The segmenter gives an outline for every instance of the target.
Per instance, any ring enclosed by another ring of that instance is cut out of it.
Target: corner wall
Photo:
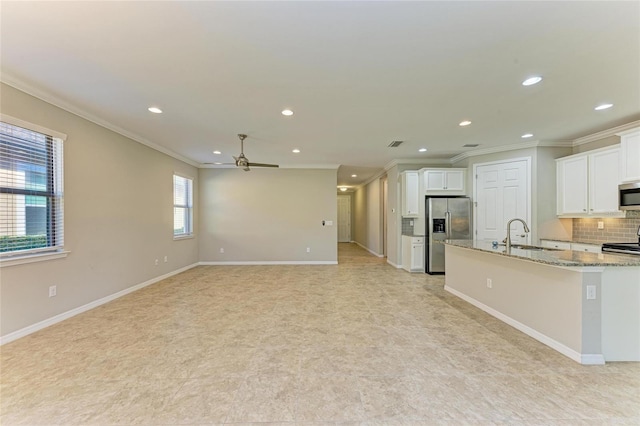
[[[64,145],[64,227],[65,250],[71,251],[66,258],[5,267],[0,270],[0,335],[4,336],[162,276],[198,262],[197,238],[173,241],[173,172],[194,178],[194,192],[198,191],[197,168],[168,156],[2,83],[0,109],[4,114],[63,133],[68,135]],[[199,225],[197,204],[193,207],[196,236]],[[57,285],[57,297],[48,298],[48,288]]]

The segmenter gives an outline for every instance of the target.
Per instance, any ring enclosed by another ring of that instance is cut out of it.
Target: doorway
[[[338,207],[337,222],[338,220],[338,242],[351,242],[351,195],[338,195],[337,205]]]

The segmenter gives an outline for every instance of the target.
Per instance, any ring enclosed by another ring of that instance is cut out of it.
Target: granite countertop
[[[540,263],[563,267],[600,267],[623,266],[636,266],[640,267],[640,256],[608,253],[592,253],[580,251],[564,250],[536,250],[513,248],[513,246],[508,254],[505,246],[501,245],[494,247],[490,241],[472,240],[448,240],[444,243],[454,246],[471,249]]]
[[[402,236],[415,237],[423,237],[426,235],[414,234],[402,234]]]

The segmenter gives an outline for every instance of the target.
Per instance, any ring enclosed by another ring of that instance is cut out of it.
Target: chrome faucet
[[[530,230],[528,226],[525,221],[519,218],[515,218],[510,220],[509,220],[507,224],[507,235],[504,241],[506,246],[506,250],[510,250],[511,246],[511,229],[510,227],[512,222],[517,221],[521,222],[523,224],[524,232],[529,234]]]

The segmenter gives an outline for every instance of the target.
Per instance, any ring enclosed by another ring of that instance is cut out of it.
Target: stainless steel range
[[[611,252],[627,254],[631,254],[640,255],[640,226],[637,231],[638,239],[638,243],[604,243],[602,246],[602,252]]]

